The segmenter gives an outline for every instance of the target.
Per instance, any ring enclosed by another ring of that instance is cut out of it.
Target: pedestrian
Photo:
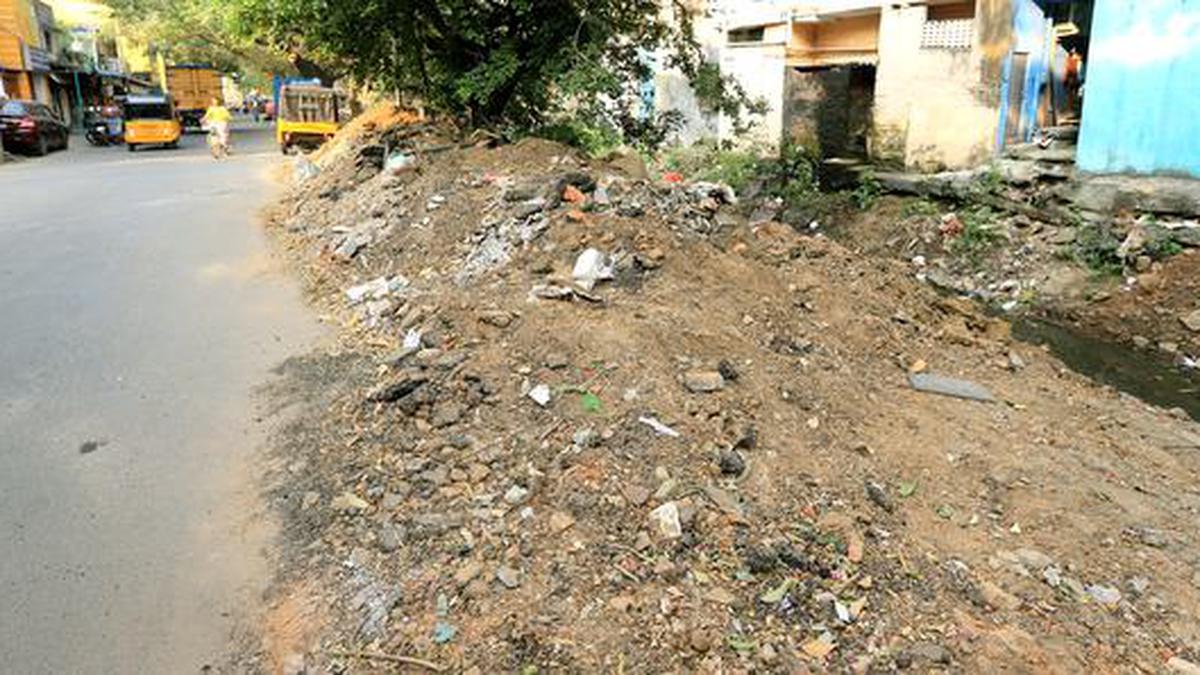
[[[202,126],[208,129],[211,135],[210,140],[210,147],[215,159],[230,153],[230,122],[232,117],[229,111],[222,103],[220,99],[214,97],[202,120]]]

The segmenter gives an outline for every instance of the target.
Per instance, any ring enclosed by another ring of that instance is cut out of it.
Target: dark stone
[[[871,481],[867,481],[865,486],[868,496],[872,502],[881,508],[890,513],[894,511],[894,505],[884,486],[878,483]]]
[[[778,560],[783,564],[790,568],[800,570],[811,570],[814,566],[814,562],[812,558],[789,542],[783,542],[776,545],[775,550]]]
[[[395,381],[382,385],[368,395],[368,402],[395,402],[407,397],[419,389],[426,383],[428,379],[421,377],[405,376]]]
[[[739,453],[734,450],[720,450],[717,462],[722,474],[729,476],[739,476],[744,472],[746,467],[745,462]]]
[[[738,379],[739,375],[738,371],[734,368],[733,364],[727,360],[721,360],[718,365],[718,371],[726,381],[735,381]]]
[[[752,426],[748,425],[740,431],[734,445],[734,449],[754,449],[757,445],[757,429]]]
[[[506,191],[503,197],[505,201],[512,203],[529,201],[539,196],[541,188],[536,184],[528,183],[514,186]]]
[[[770,548],[762,547],[751,547],[745,554],[744,558],[748,569],[751,573],[760,574],[771,572],[779,565],[780,560],[776,552]]]

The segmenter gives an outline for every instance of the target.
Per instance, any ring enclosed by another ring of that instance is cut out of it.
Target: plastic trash
[[[415,155],[401,151],[396,151],[387,156],[384,165],[384,170],[391,174],[398,174],[414,167],[417,163],[417,158]]]
[[[674,438],[678,438],[682,436],[679,432],[664,424],[655,418],[648,416],[642,416],[637,420],[641,423],[651,427],[656,433]]]
[[[607,256],[602,252],[594,248],[588,248],[581,253],[576,260],[572,275],[577,285],[590,292],[599,281],[613,278],[613,270]]]
[[[422,332],[414,328],[408,331],[405,336],[402,345],[404,349],[416,349],[421,346]]]
[[[368,299],[381,299],[405,289],[410,283],[407,279],[399,275],[391,277],[379,277],[373,280],[351,287],[345,291],[348,301],[353,305]]]
[[[531,389],[528,393],[528,397],[535,401],[539,406],[544,407],[549,404],[551,397],[551,392],[549,386],[544,384],[539,384]]]
[[[319,175],[321,171],[319,167],[305,157],[301,156],[296,161],[294,166],[293,173],[296,182],[303,183]]]

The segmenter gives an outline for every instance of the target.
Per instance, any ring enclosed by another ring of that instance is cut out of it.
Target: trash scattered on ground
[[[551,391],[548,385],[543,384],[539,384],[530,389],[528,396],[539,405],[543,407],[547,406],[551,400]]]
[[[832,237],[844,223],[807,214],[796,228],[779,222],[752,185],[740,194],[682,175],[652,180],[537,138],[491,148],[470,146],[448,129],[382,124],[343,135],[315,158],[320,171],[290,190],[271,227],[336,331],[329,350],[281,365],[276,406],[299,414],[277,438],[278,503],[290,580],[314,598],[321,626],[301,649],[310,670],[340,672],[365,665],[332,653],[410,654],[453,672],[622,672],[752,672],[943,670],[1161,670],[1166,654],[1195,655],[1195,639],[1185,627],[1198,582],[1196,546],[1178,525],[1195,516],[1187,500],[1196,435],[1189,422],[1081,378],[1043,351],[1013,345],[1007,322],[915,278],[942,270],[940,232],[892,264],[845,247]],[[911,389],[992,402],[990,388],[1021,393],[1006,406],[958,404],[911,393]],[[413,154],[420,166],[393,174],[384,155],[368,146]],[[1012,301],[1029,287],[1015,275],[984,290]],[[971,241],[974,215],[957,207],[958,242]],[[1173,338],[1179,354],[1192,355],[1187,340]],[[1188,330],[1175,310],[1168,319],[1181,333]]]
[[[595,248],[588,248],[581,253],[576,260],[572,274],[575,283],[585,291],[591,291],[598,281],[611,279],[613,272],[605,254]]]
[[[648,426],[654,430],[658,434],[676,438],[682,436],[679,432],[664,424],[655,418],[646,416],[643,416],[638,419],[639,422]]]

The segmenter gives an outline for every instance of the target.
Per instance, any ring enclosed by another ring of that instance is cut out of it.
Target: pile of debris
[[[1189,281],[1200,271],[1200,181],[1157,177],[1076,176],[1071,151],[1018,147],[1009,156],[980,169],[928,175],[877,173],[881,190],[918,198],[883,198],[869,211],[846,218],[828,231],[848,246],[876,255],[908,261],[915,275],[943,291],[974,298],[1001,311],[1040,316],[1076,324],[1081,331],[1116,343],[1176,345],[1180,363],[1193,363],[1200,354],[1200,329],[1188,329],[1186,318],[1199,309]]]
[[[318,302],[343,323],[336,355],[316,355],[284,367],[280,387],[304,412],[278,438],[282,468],[276,495],[289,545],[277,607],[311,606],[313,631],[272,652],[293,671],[341,671],[363,662],[457,672],[765,671],[930,669],[1160,669],[1166,661],[1199,658],[1200,557],[1192,531],[1179,526],[1195,516],[1198,435],[1191,424],[1073,376],[1040,352],[1011,344],[1006,324],[920,284],[905,263],[862,259],[832,241],[771,222],[750,226],[727,186],[652,179],[635,156],[593,162],[560,145],[533,139],[494,148],[429,126],[382,130],[304,168],[273,221]],[[380,140],[404,136],[404,149]]]

